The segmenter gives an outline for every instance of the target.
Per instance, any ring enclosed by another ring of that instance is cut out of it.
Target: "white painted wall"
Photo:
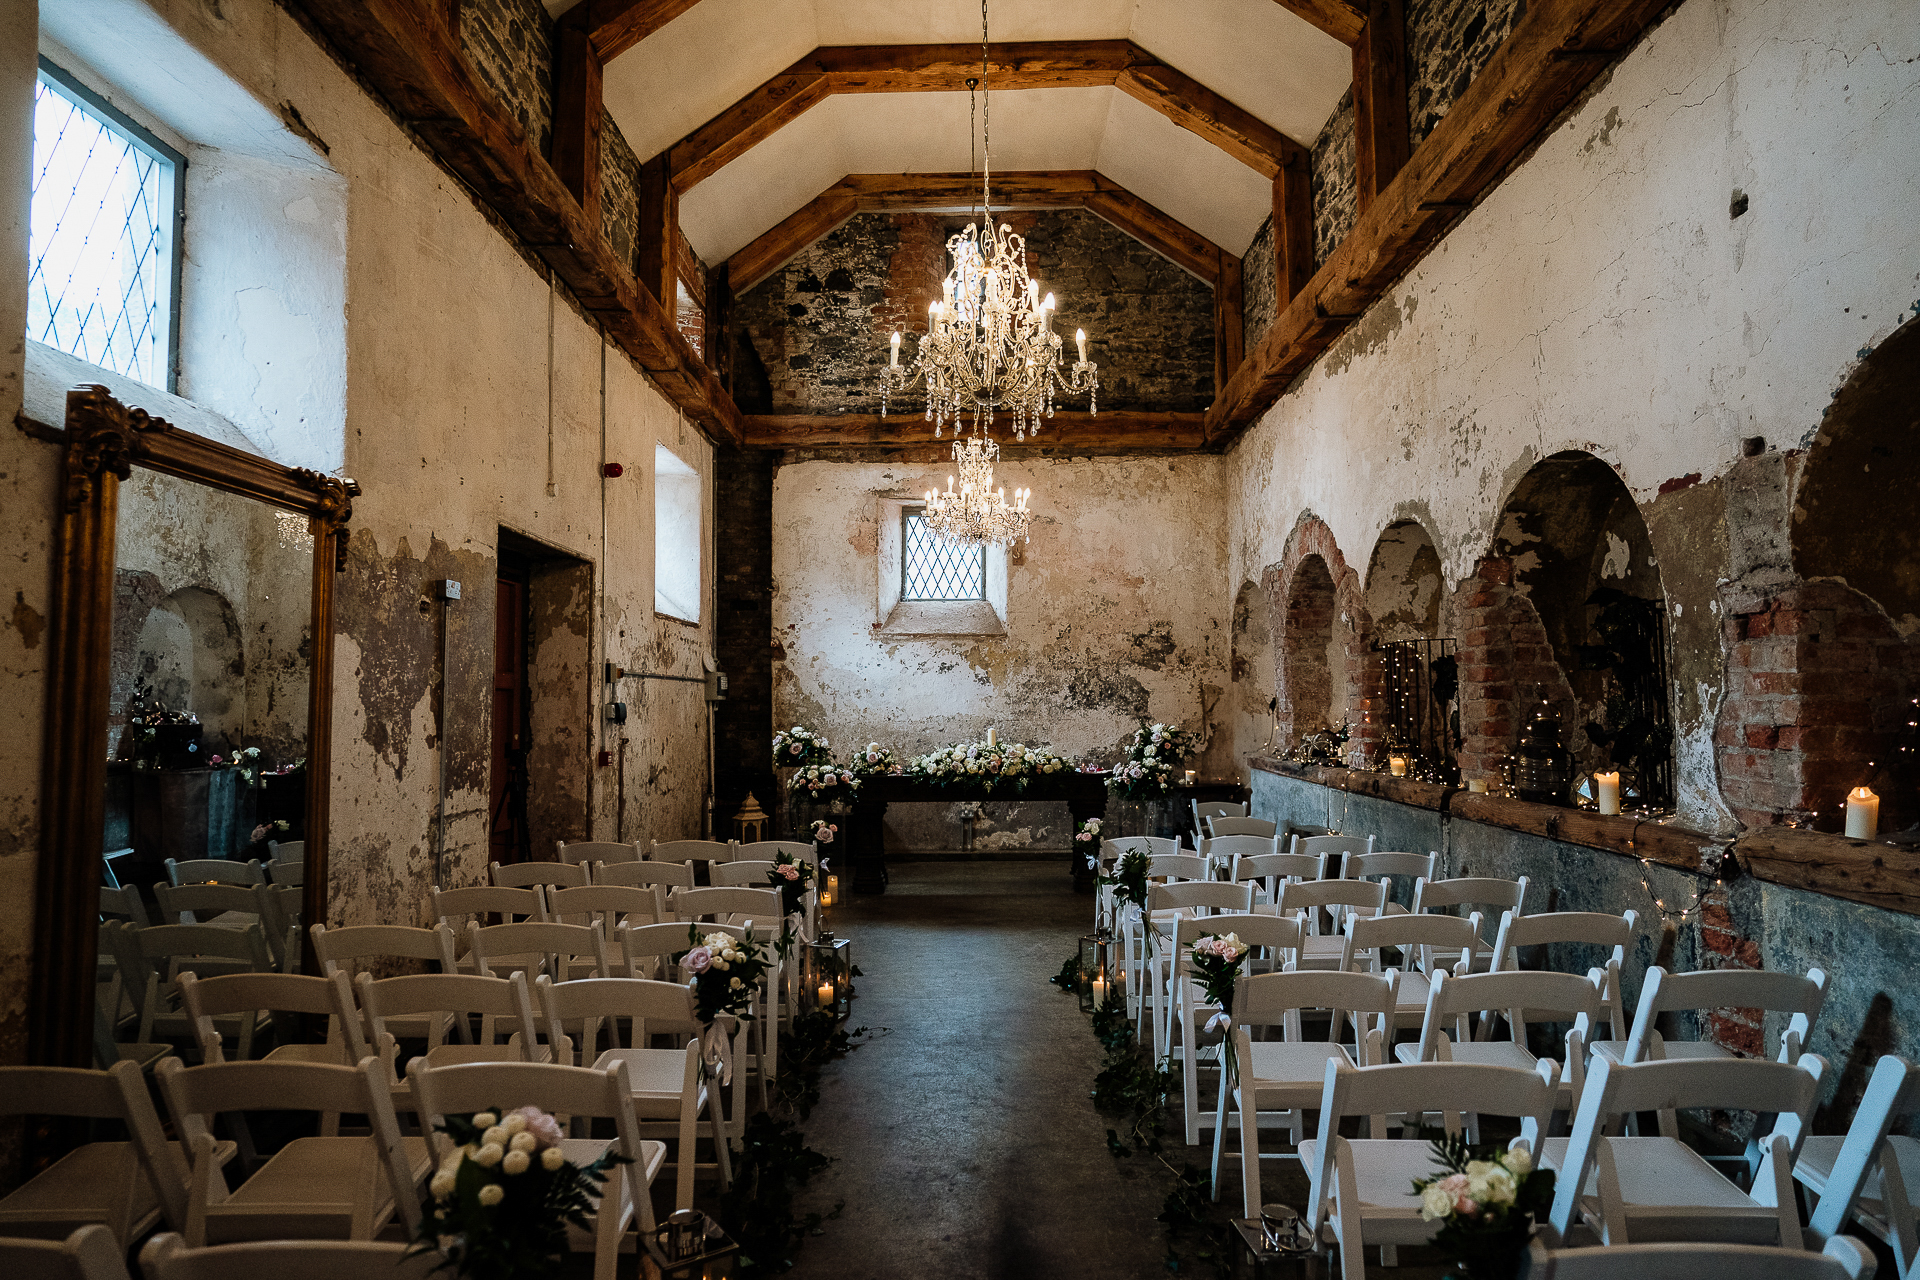
[[[1503,183],[1306,375],[1228,454],[1229,583],[1259,579],[1305,511],[1327,521],[1351,565],[1365,567],[1379,533],[1395,519],[1418,515],[1435,536],[1450,586],[1487,552],[1502,499],[1532,463],[1560,449],[1588,449],[1617,468],[1644,509],[1668,482],[1718,475],[1740,456],[1740,438],[1761,434],[1773,448],[1803,446],[1851,363],[1920,305],[1920,29],[1911,0],[1846,0],[1815,6],[1780,0],[1688,0],[1643,40]],[[1718,820],[1710,739],[1717,689],[1701,689],[1704,713],[1677,726],[1683,816],[1706,825]],[[1714,608],[1711,590],[1674,594],[1676,548],[1654,539],[1675,611]],[[1736,187],[1752,201],[1743,218],[1728,217]]]

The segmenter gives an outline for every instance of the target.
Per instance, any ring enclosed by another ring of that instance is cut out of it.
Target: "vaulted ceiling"
[[[954,44],[978,50],[981,14],[976,0],[698,0],[670,20],[605,61],[604,102],[630,145],[643,159],[667,150],[824,47]],[[1140,60],[1163,63],[1294,142],[1310,146],[1352,80],[1351,48],[1273,0],[996,0],[991,9],[992,42],[1132,42]],[[999,90],[990,102],[994,168],[1001,170],[1093,170],[1236,255],[1244,253],[1271,209],[1271,178],[1111,83]],[[969,96],[964,92],[830,94],[681,192],[679,222],[696,253],[709,264],[724,261],[848,174],[951,172],[969,169]]]

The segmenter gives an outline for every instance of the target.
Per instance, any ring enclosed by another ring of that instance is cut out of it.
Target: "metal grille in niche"
[[[1588,599],[1589,643],[1579,647],[1579,665],[1582,670],[1605,672],[1604,699],[1599,722],[1586,725],[1585,734],[1612,764],[1631,771],[1640,806],[1669,810],[1675,801],[1667,655],[1668,625],[1665,602],[1631,596],[1605,587]]]
[[[36,85],[27,332],[30,338],[153,386],[171,389],[181,190],[185,158],[43,60]]]
[[[1456,641],[1451,638],[1422,638],[1378,644],[1385,706],[1382,719],[1388,745],[1414,748],[1427,762],[1449,761],[1457,743],[1450,716],[1457,693]]]
[[[985,575],[984,548],[954,545],[937,536],[925,520],[923,508],[908,508],[903,511],[902,540],[902,599],[910,601],[964,601],[985,599]]]

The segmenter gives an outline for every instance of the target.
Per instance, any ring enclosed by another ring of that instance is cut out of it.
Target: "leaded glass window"
[[[185,158],[43,58],[36,86],[30,242],[28,337],[155,387],[172,390],[179,268],[179,233]]]
[[[924,508],[910,507],[903,510],[902,601],[971,601],[986,599],[984,547],[959,547],[938,537],[924,519]]]

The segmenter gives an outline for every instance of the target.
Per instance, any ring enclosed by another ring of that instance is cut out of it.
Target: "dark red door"
[[[527,658],[526,644],[527,584],[517,577],[501,576],[497,584],[496,629],[492,719],[492,760],[490,774],[490,860],[508,864],[521,861],[526,847],[525,816],[525,783]]]

